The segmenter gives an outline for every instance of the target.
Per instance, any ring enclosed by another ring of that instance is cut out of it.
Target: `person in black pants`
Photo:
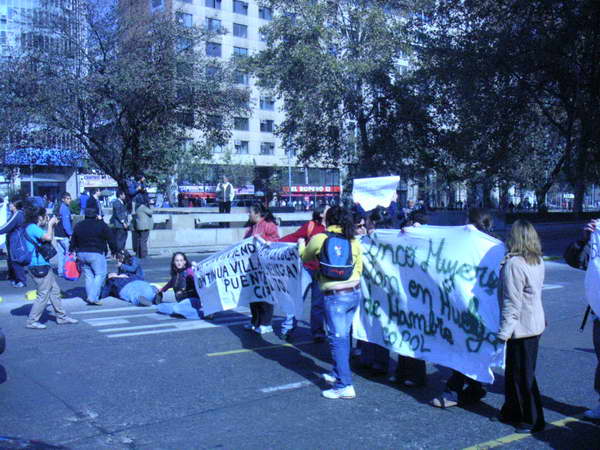
[[[113,214],[111,217],[110,222],[113,228],[117,251],[119,252],[125,249],[129,227],[127,207],[125,203],[126,199],[126,195],[121,189],[117,193],[117,198],[112,202]]]

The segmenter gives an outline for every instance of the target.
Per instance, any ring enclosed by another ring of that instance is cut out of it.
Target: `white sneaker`
[[[584,412],[584,416],[589,419],[598,420],[600,420],[600,403],[596,408],[588,410]]]
[[[352,385],[342,388],[335,388],[323,391],[322,392],[322,396],[329,399],[352,399],[356,397],[356,393],[354,387]]]
[[[46,329],[47,327],[47,326],[41,323],[36,321],[37,322],[31,322],[26,324],[26,328],[33,329]]]
[[[79,320],[72,318],[68,316],[64,316],[60,321],[56,320],[59,325],[68,324],[76,324],[80,321]]]
[[[332,375],[328,373],[323,373],[322,372],[321,377],[325,382],[329,384],[333,384],[336,382],[336,378]]]
[[[273,331],[273,330],[272,326],[266,326],[262,325],[254,329],[257,333],[263,335],[263,334],[272,333]]]

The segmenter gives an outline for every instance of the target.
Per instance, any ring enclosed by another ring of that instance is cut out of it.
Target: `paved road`
[[[544,398],[547,420],[560,425],[532,437],[514,436],[512,427],[490,421],[502,403],[503,379],[501,373],[482,404],[468,410],[460,408],[437,410],[426,403],[441,390],[448,370],[428,365],[428,387],[416,389],[399,387],[384,378],[357,371],[355,381],[358,397],[351,401],[333,401],[320,398],[321,383],[316,376],[331,367],[326,346],[308,343],[306,323],[293,346],[285,346],[274,334],[261,337],[244,331],[240,323],[246,322],[247,311],[223,313],[213,322],[178,320],[157,315],[148,308],[135,308],[115,299],[100,307],[90,307],[75,299],[66,301],[67,309],[82,322],[78,325],[58,326],[51,321],[46,331],[28,330],[23,327],[30,304],[8,295],[0,306],[0,323],[9,339],[8,351],[0,357],[0,435],[45,442],[48,448],[98,449],[102,448],[145,449],[247,448],[251,449],[310,448],[463,448],[480,444],[503,444],[508,448],[599,448],[600,425],[578,420],[579,415],[598,400],[592,388],[595,357],[592,350],[590,326],[583,334],[577,332],[584,306],[581,299],[583,274],[558,262],[548,262],[545,301],[549,327],[542,340],[538,365],[538,378]],[[149,279],[166,281],[167,259],[155,259],[145,263]],[[8,441],[0,441],[0,448],[8,448]]]

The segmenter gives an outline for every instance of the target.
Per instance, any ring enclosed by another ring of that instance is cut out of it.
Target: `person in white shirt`
[[[216,192],[219,205],[219,213],[230,213],[231,209],[231,204],[235,196],[235,190],[233,186],[229,181],[228,176],[223,176],[223,182],[218,184]]]

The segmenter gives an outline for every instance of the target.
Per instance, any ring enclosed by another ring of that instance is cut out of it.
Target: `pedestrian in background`
[[[148,204],[147,198],[143,196],[137,196],[141,201],[137,205],[135,215],[134,229],[133,233],[135,234],[134,245],[134,250],[138,258],[142,259],[148,256],[148,241],[150,232],[153,228],[153,219],[152,217],[153,213]]]
[[[64,267],[65,261],[69,248],[71,235],[73,234],[72,217],[70,208],[71,196],[69,192],[64,192],[61,196],[61,202],[56,216],[58,220],[58,222],[55,228],[55,236],[57,251],[57,265],[58,277],[64,277]]]
[[[244,236],[244,239],[253,236],[259,237],[269,242],[273,242],[279,240],[279,232],[275,217],[262,203],[256,203],[250,207],[248,224],[249,226]],[[250,303],[250,308],[252,316],[251,323],[246,325],[246,328],[261,334],[273,332],[272,324],[273,310],[273,305],[267,302],[260,301]]]
[[[512,226],[506,243],[508,252],[501,266],[499,295],[501,310],[501,321],[498,338],[506,342],[505,397],[505,402],[501,410],[499,419],[503,422],[516,425],[516,431],[524,433],[542,431],[545,427],[545,422],[541,398],[535,374],[540,337],[545,328],[545,317],[542,302],[542,290],[545,272],[540,240],[534,227],[529,221],[518,219]]]
[[[29,313],[26,327],[32,329],[45,329],[46,325],[39,323],[49,301],[52,305],[56,318],[57,324],[75,324],[79,321],[67,316],[62,304],[60,288],[57,283],[55,274],[51,269],[49,260],[43,254],[40,248],[44,243],[51,243],[54,238],[54,228],[58,220],[55,216],[49,219],[45,208],[35,207],[27,207],[25,217],[26,247],[32,255],[28,270],[37,287],[36,298]],[[47,226],[47,230],[42,229]]]
[[[118,189],[117,193],[117,197],[112,203],[113,213],[110,220],[114,232],[117,251],[121,251],[125,249],[129,227],[128,212],[126,204],[126,195],[124,191]]]
[[[0,229],[0,234],[6,234],[7,263],[8,273],[8,280],[10,280],[13,287],[18,288],[26,287],[26,266],[13,261],[11,254],[10,243],[12,235],[17,232],[20,227],[25,223],[25,217],[22,209],[23,205],[22,201],[13,196],[9,203],[9,208],[11,215],[7,221]]]
[[[81,263],[85,279],[87,302],[94,305],[100,305],[100,295],[102,286],[106,278],[107,272],[107,252],[109,247],[113,255],[117,253],[114,236],[107,224],[102,220],[98,219],[96,208],[86,208],[84,220],[75,225],[71,240],[70,251],[77,253],[77,258]]]
[[[227,176],[223,176],[223,181],[217,185],[216,194],[219,205],[219,213],[230,213],[231,209],[231,204],[235,196],[235,190],[233,186],[229,181],[229,179]]]
[[[89,197],[86,203],[85,209],[82,208],[82,212],[88,209],[96,209],[96,214],[98,218],[103,218],[103,213],[101,204],[99,200],[100,194],[100,188],[91,188],[90,191]]]
[[[327,228],[327,232],[335,235],[337,239],[345,239],[349,243],[352,263],[351,272],[346,280],[338,280],[326,277],[323,273],[323,267],[321,267],[318,276],[319,283],[324,296],[325,314],[328,332],[328,336],[332,357],[334,362],[332,372],[323,374],[323,379],[334,386],[322,392],[323,396],[330,399],[353,399],[356,395],[352,382],[352,376],[350,366],[350,330],[353,318],[362,297],[360,287],[360,278],[362,274],[362,250],[359,242],[355,237],[355,226],[352,215],[349,211],[342,207],[334,206],[325,213],[325,224]],[[317,258],[330,235],[322,233],[312,237],[307,246],[302,238],[299,242],[299,249],[303,262],[311,261]]]

